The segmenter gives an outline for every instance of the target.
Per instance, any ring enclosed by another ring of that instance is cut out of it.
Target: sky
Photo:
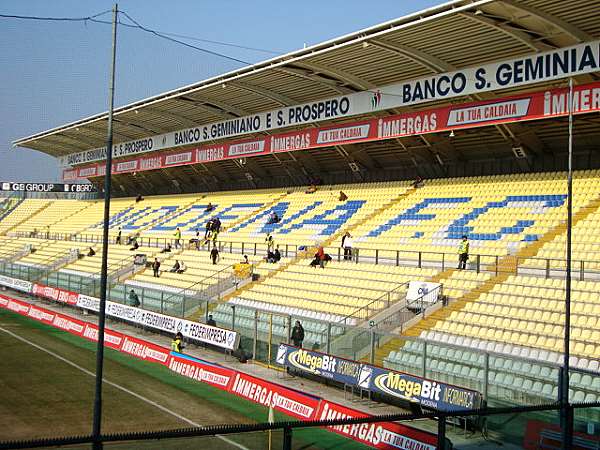
[[[111,25],[77,22],[25,21],[0,17],[0,181],[60,182],[61,173],[55,158],[33,150],[11,147],[14,140],[107,110]],[[441,3],[441,0],[374,0],[370,2],[350,0],[305,0],[298,2],[275,0],[222,0],[215,2],[200,0],[121,0],[119,10],[124,11],[145,27],[206,40],[223,42],[276,52],[271,53],[213,44],[187,39],[190,44],[253,63],[349,33]],[[120,27],[118,32],[115,107],[242,67],[242,64],[167,41],[138,30]],[[3,0],[0,4],[0,14],[10,14],[47,17],[86,17],[111,9],[114,3],[103,0],[87,1],[75,0]],[[111,15],[107,13],[99,18],[110,21]]]

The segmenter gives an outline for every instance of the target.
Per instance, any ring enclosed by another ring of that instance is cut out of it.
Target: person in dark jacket
[[[120,245],[122,242],[122,229],[120,228],[119,227],[118,232],[116,239],[116,244]]]
[[[213,315],[211,314],[208,316],[207,325],[217,327],[216,322],[213,318]]]
[[[92,247],[89,247],[89,250],[87,255],[88,257],[92,257],[95,256],[96,252],[95,251]]]
[[[213,225],[213,220],[212,218],[208,220],[205,226],[205,232],[204,239],[207,240],[210,232],[212,231]]]
[[[300,322],[300,321],[297,320],[294,327],[293,327],[291,335],[291,339],[294,345],[298,347],[302,347],[303,342],[304,338],[304,330]]]
[[[160,272],[159,271],[161,264],[160,262],[156,257],[153,263],[152,262],[153,276],[158,278],[160,276]]]
[[[210,253],[210,257],[213,265],[216,265],[219,258],[219,252],[215,245],[211,251]]]
[[[169,271],[175,273],[178,272],[181,266],[178,260],[175,260],[175,262],[173,266]]]
[[[138,295],[132,288],[129,294],[129,302],[130,306],[137,307],[141,306],[140,305],[140,301]]]

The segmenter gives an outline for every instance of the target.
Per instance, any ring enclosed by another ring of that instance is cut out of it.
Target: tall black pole
[[[92,436],[94,441],[93,446],[94,450],[102,449],[102,443],[99,439],[101,433],[102,403],[103,364],[104,350],[105,324],[105,311],[107,287],[107,263],[109,243],[109,229],[111,185],[113,131],[113,115],[115,71],[118,5],[116,3],[113,8],[111,67],[109,85],[109,97],[106,152],[106,165],[104,191],[104,211],[102,256],[100,278],[100,297],[98,325],[99,330],[98,334],[96,366],[95,389]]]
[[[571,275],[572,253],[572,197],[573,193],[572,180],[573,121],[573,81],[571,77],[569,81],[568,110],[569,114],[568,139],[568,163],[567,186],[567,216],[566,257],[565,312],[564,335],[564,356],[561,392],[561,417],[563,449],[568,450],[572,448],[573,430],[573,412],[569,404],[569,370],[570,348],[570,323],[571,301]]]

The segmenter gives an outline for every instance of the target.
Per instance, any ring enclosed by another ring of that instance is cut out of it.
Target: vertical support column
[[[292,450],[292,428],[289,426],[285,426],[283,429],[283,444],[282,449],[285,450]]]
[[[437,417],[438,424],[437,441],[437,447],[435,447],[439,450],[444,450],[445,448],[446,434],[446,419],[445,415],[441,415]]]

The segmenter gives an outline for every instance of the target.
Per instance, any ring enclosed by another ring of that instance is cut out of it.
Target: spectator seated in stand
[[[137,239],[134,238],[133,240],[133,244],[131,248],[130,247],[130,251],[134,251],[138,249],[139,247],[139,243],[138,245]]]
[[[273,253],[274,259],[273,257],[274,261],[273,262],[275,263],[280,261],[281,259],[281,254],[279,250],[279,246],[277,246],[277,247]]]
[[[267,255],[265,258],[265,260],[269,263],[275,263],[275,253],[270,250],[268,250]]]
[[[315,268],[318,264],[321,268],[324,268],[326,262],[330,261],[332,260],[331,256],[325,253],[324,250],[323,246],[319,246],[319,247],[316,253],[315,253],[313,261],[311,261],[310,266]]]
[[[417,176],[413,182],[412,185],[413,189],[414,187],[415,189],[423,186],[423,179],[419,176]]]
[[[348,196],[342,191],[340,191],[338,200],[340,201],[344,201],[348,200]]]
[[[167,243],[166,247],[162,250],[161,249],[161,253],[168,253],[172,251],[172,247],[170,243]]]
[[[181,261],[179,269],[176,271],[178,274],[182,274],[183,273],[187,270],[187,266],[186,266],[184,261]]]
[[[176,273],[180,270],[181,266],[178,260],[175,260],[173,267],[168,271],[172,273]]]
[[[96,252],[95,251],[92,247],[89,247],[89,250],[87,255],[88,257],[92,257],[95,256]]]
[[[307,194],[311,194],[316,192],[317,190],[317,188],[315,184],[311,184],[309,188],[304,192]]]
[[[205,212],[210,212],[214,210],[216,208],[211,204],[213,203],[209,202],[205,210]]]
[[[267,223],[268,224],[272,224],[279,223],[280,221],[280,219],[276,212],[272,212],[269,216]]]
[[[137,194],[139,195],[137,196],[135,202],[138,203],[144,200],[144,199],[141,194]]]

